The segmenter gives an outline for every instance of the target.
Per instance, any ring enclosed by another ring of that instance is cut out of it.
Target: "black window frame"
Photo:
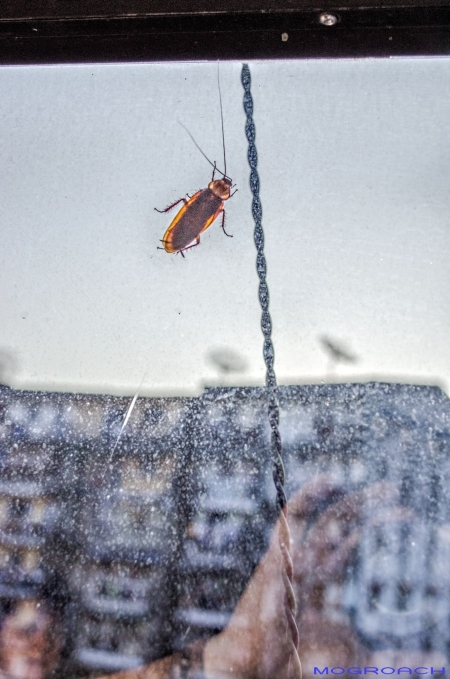
[[[413,56],[442,56],[450,54],[450,0],[332,0],[322,5],[315,0],[196,0],[194,4],[181,0],[43,0],[7,0],[0,6],[0,64],[110,63],[129,62],[314,58],[347,58]]]

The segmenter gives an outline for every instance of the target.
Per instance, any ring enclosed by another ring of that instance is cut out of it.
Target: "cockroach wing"
[[[196,192],[180,210],[168,228],[163,238],[163,242],[165,250],[170,253],[174,253],[184,249],[197,239],[200,233],[208,228],[221,211],[223,207],[223,201],[208,188]]]

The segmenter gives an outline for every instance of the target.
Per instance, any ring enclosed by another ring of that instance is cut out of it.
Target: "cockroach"
[[[183,206],[179,211],[167,229],[161,241],[164,247],[159,249],[163,249],[169,253],[180,253],[184,257],[183,252],[200,244],[200,234],[208,228],[221,213],[222,221],[221,228],[226,236],[233,237],[225,231],[225,217],[224,202],[234,195],[238,189],[231,193],[233,186],[231,178],[226,174],[226,160],[222,100],[221,96],[219,74],[218,81],[221,117],[224,164],[224,172],[218,169],[215,162],[213,163],[205,154],[195,140],[189,130],[182,125],[199,151],[213,168],[212,178],[207,188],[199,190],[190,197],[180,199],[162,210],[154,209],[158,212],[166,213],[182,202]],[[222,175],[222,179],[215,179],[216,172]]]

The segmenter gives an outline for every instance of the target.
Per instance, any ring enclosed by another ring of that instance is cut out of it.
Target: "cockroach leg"
[[[186,256],[182,253],[185,251],[193,248],[199,245],[200,243],[200,237],[197,237],[195,244],[189,246],[178,251],[183,257],[184,259],[185,257]]]
[[[168,242],[163,239],[160,239],[160,243],[161,241],[164,245],[165,244]],[[164,250],[166,249],[158,246],[157,245],[157,249]]]
[[[229,237],[233,237],[233,235],[227,233],[225,229],[225,210],[222,210],[222,222],[221,227],[225,235]]]
[[[210,181],[214,181],[214,178],[216,170],[216,161],[214,161],[213,167],[212,180]]]
[[[238,190],[237,188],[234,192],[233,190],[233,193],[230,194],[230,198],[235,195],[235,194]]]
[[[165,209],[161,210],[154,208],[157,212],[161,213],[165,213],[169,211],[177,205],[182,202],[186,205],[187,201],[185,198],[181,198],[181,199],[166,207]]]

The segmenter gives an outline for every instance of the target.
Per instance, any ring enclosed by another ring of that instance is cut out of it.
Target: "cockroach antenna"
[[[210,165],[225,178],[230,179],[226,173],[226,155],[225,144],[224,127],[223,110],[221,92],[220,81],[219,60],[218,62],[218,69],[217,73],[218,83],[219,98],[220,104],[221,122],[222,136],[223,150],[224,168],[225,171],[223,172],[217,167],[215,161],[214,163],[209,159],[196,141],[189,129],[182,123],[178,120],[177,122],[183,127],[197,148]]]
[[[206,155],[198,144],[193,136],[187,127],[182,123],[178,120],[177,122],[179,123],[181,127],[183,127],[193,142],[194,144],[203,156],[214,169],[225,177],[227,177],[226,173],[222,172],[219,168],[217,168],[216,164],[211,161]]]
[[[221,93],[220,80],[220,63],[218,60],[217,78],[218,82],[218,86],[220,106],[221,119],[222,135],[223,149],[224,163],[224,167],[225,171],[224,176],[226,176],[226,159],[225,144],[224,127],[223,110]]]

